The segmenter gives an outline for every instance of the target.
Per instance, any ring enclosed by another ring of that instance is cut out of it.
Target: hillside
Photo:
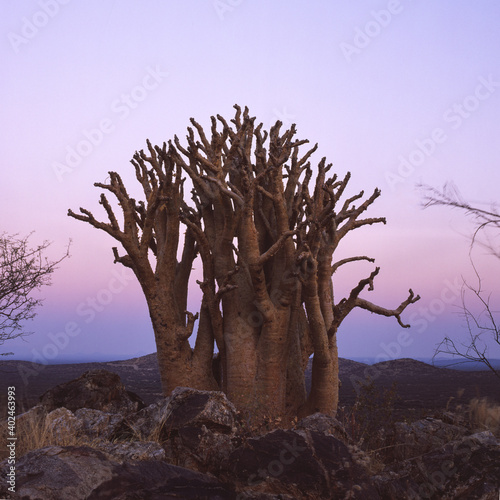
[[[451,397],[454,403],[468,401],[473,398],[486,396],[500,403],[500,384],[493,373],[482,371],[462,371],[445,368],[440,368],[408,358],[382,362],[372,365],[341,358],[339,363],[341,384],[340,393],[340,405],[352,405],[356,398],[356,388],[368,384],[370,380],[382,390],[389,389],[395,382],[400,402],[397,407],[418,410],[445,408]],[[127,389],[138,394],[148,405],[162,396],[156,354],[149,355],[122,361],[50,365],[41,365],[24,361],[0,361],[0,406],[4,407],[8,386],[16,386],[18,408],[25,409],[37,403],[38,399],[47,389],[78,377],[83,373],[91,369],[106,369],[117,373],[122,379]],[[310,381],[310,366],[305,380]],[[458,399],[459,390],[462,394]]]

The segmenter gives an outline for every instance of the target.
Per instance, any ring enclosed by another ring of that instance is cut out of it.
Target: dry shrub
[[[469,416],[471,425],[473,429],[479,431],[490,430],[495,435],[500,437],[500,405],[493,403],[486,398],[480,398],[482,399],[475,398],[469,402]]]
[[[31,451],[39,449],[48,446],[92,446],[98,440],[92,440],[87,437],[59,428],[54,431],[45,419],[45,415],[28,414],[16,419],[16,424],[15,433],[17,438],[16,442],[16,457],[18,458]],[[7,432],[6,422],[1,423],[0,435],[5,437]],[[0,460],[5,458],[3,449]]]
[[[394,382],[390,389],[376,386],[372,380],[367,383],[360,385],[356,401],[353,407],[348,411],[343,410],[338,417],[348,431],[354,441],[365,450],[373,450],[388,444],[386,441],[387,431],[391,430],[396,421],[394,409],[400,398],[397,394],[397,386]]]
[[[391,388],[384,388],[375,385],[370,379],[367,383],[360,385],[356,401],[352,408],[340,408],[337,417],[352,439],[355,446],[364,452],[369,458],[368,470],[374,474],[379,473],[392,458],[394,448],[401,445],[395,442],[395,424],[397,420],[395,409],[400,400],[397,391],[397,384],[393,383]]]
[[[119,439],[120,441],[139,442],[155,442],[161,445],[170,438],[171,432],[166,426],[166,417],[158,421],[147,433],[130,423],[127,424],[130,430],[120,435]]]

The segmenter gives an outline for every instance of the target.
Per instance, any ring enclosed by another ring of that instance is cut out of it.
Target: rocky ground
[[[177,388],[170,397],[159,399],[148,405],[128,390],[115,373],[100,369],[87,372],[78,378],[55,387],[44,393],[37,405],[16,419],[16,435],[26,438],[37,433],[41,443],[50,435],[50,443],[21,454],[22,440],[17,443],[19,453],[15,461],[15,477],[10,472],[9,457],[0,463],[0,497],[29,500],[70,499],[107,499],[120,500],[147,499],[305,499],[472,499],[497,500],[500,489],[500,440],[490,430],[473,428],[463,413],[442,411],[418,420],[398,421],[390,406],[396,399],[384,389],[374,392],[391,397],[373,398],[373,386],[366,386],[349,423],[316,413],[284,429],[274,425],[255,427],[234,408],[223,393]],[[419,370],[419,364],[404,362],[407,370]],[[389,372],[386,366],[377,378],[382,383]],[[371,431],[362,438],[354,435],[361,430]]]

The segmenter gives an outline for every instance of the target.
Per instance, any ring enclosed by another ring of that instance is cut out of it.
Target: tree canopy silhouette
[[[29,236],[21,237],[4,233],[0,237],[0,345],[9,340],[32,333],[24,330],[24,322],[33,319],[36,315],[36,309],[42,304],[42,299],[34,296],[35,291],[40,290],[42,286],[51,284],[51,276],[57,266],[68,254],[56,261],[51,261],[42,256],[51,243],[46,241],[31,249],[28,243]],[[13,353],[1,353],[5,355]]]
[[[384,217],[364,217],[365,212],[381,194],[377,188],[366,198],[363,191],[349,197],[344,196],[351,174],[340,177],[330,173],[332,165],[322,158],[314,170],[309,162],[318,145],[302,150],[309,141],[297,139],[295,125],[284,131],[279,121],[267,132],[248,112],[235,105],[236,114],[229,123],[221,116],[212,117],[209,134],[193,118],[184,144],[176,137],[161,146],[154,146],[147,140],[147,151],[136,152],[132,160],[136,178],[142,187],[144,199],[139,201],[130,197],[119,173],[109,172],[109,183],[95,183],[103,191],[99,200],[109,219],[103,223],[88,210],[80,207],[80,214],[69,210],[69,215],[108,233],[121,244],[122,249],[113,248],[114,261],[132,269],[144,292],[154,329],[163,388],[166,395],[177,386],[223,390],[238,407],[255,415],[264,412],[269,416],[304,415],[319,411],[334,415],[338,404],[338,369],[337,332],[346,316],[356,307],[381,315],[393,317],[405,328],[401,315],[408,305],[419,299],[410,288],[408,297],[393,309],[384,308],[360,296],[364,290],[372,290],[380,269],[376,267],[367,277],[357,282],[346,297],[335,300],[332,277],[339,267],[358,261],[374,261],[363,254],[336,260],[334,255],[343,238],[351,232],[364,226],[387,222]],[[203,279],[197,282],[203,293],[198,313],[187,311],[187,300],[192,264],[199,254],[203,268]],[[305,369],[312,354],[312,389],[306,394]],[[124,217],[120,223],[105,192],[113,193]],[[192,346],[189,341],[198,319],[198,330]],[[214,369],[214,345],[218,352],[218,368]],[[188,178],[191,185],[190,196],[185,192]]]

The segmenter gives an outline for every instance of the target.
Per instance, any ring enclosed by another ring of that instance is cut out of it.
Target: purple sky
[[[477,203],[498,200],[500,145],[500,76],[498,50],[500,46],[500,4],[497,0],[420,2],[406,0],[342,2],[235,0],[121,2],[41,0],[7,3],[0,21],[3,73],[0,82],[2,167],[0,209],[3,215],[0,232],[27,234],[35,229],[31,242],[54,241],[48,255],[57,258],[72,238],[71,256],[54,275],[53,285],[42,292],[46,300],[36,319],[25,327],[36,334],[4,344],[2,351],[15,351],[16,358],[54,361],[95,354],[111,360],[155,351],[145,300],[130,273],[112,263],[111,237],[66,216],[68,208],[88,207],[101,221],[105,219],[93,182],[105,182],[108,170],[117,170],[133,193],[135,180],[130,160],[135,150],[144,148],[147,137],[155,144],[184,134],[191,116],[206,125],[211,114],[233,115],[233,104],[245,105],[267,127],[279,118],[287,125],[297,123],[298,136],[320,144],[316,160],[325,155],[340,176],[352,171],[350,194],[379,187],[383,194],[370,210],[370,216],[387,216],[388,225],[357,230],[339,250],[339,257],[360,254],[372,255],[381,269],[373,291],[363,296],[386,307],[396,307],[412,287],[423,299],[404,314],[414,327],[403,331],[395,321],[357,310],[345,322],[339,334],[340,356],[347,357],[430,357],[443,335],[464,335],[463,321],[458,315],[460,276],[471,278],[467,237],[472,229],[462,214],[445,209],[421,210],[418,182],[437,186],[453,180],[466,198]],[[493,291],[492,301],[498,303],[499,262],[479,249],[475,254],[485,289]],[[337,299],[368,274],[373,266],[365,263],[338,271]],[[194,287],[190,307],[197,311],[199,294]]]

